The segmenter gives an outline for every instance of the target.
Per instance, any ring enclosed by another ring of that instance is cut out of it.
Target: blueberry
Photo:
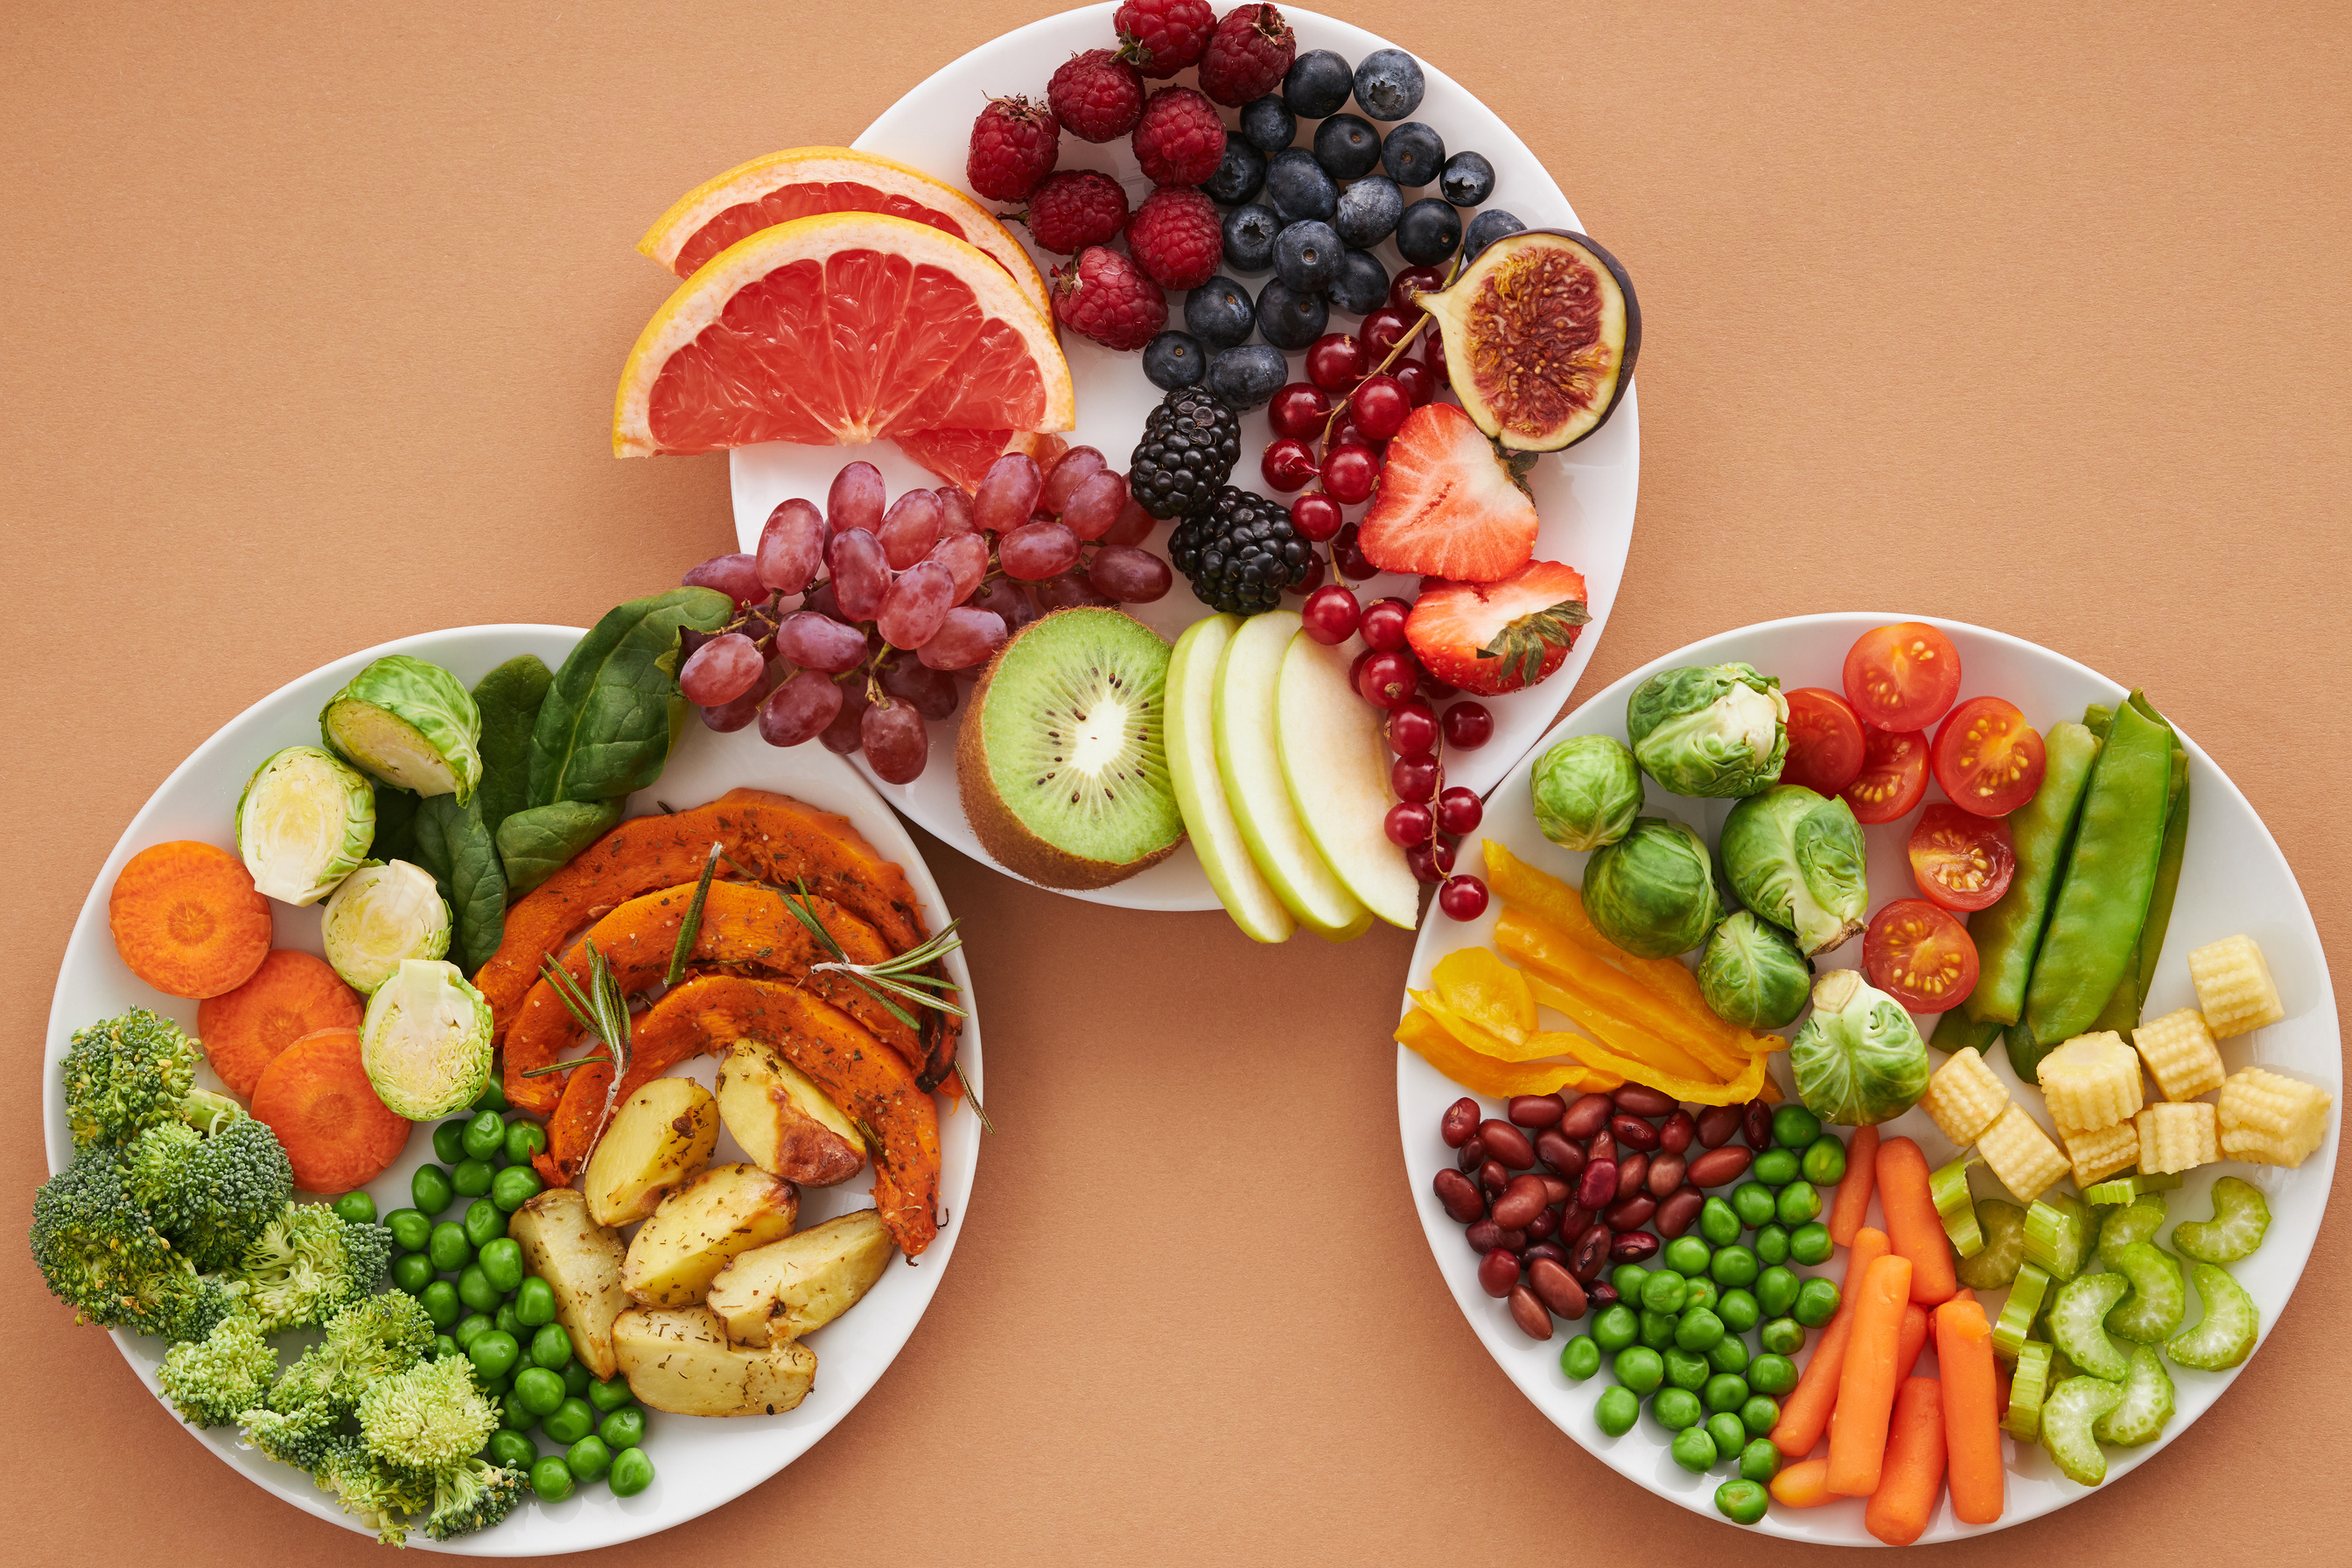
[[[1271,206],[1251,203],[1235,208],[1225,216],[1223,225],[1223,250],[1224,261],[1234,270],[1245,274],[1262,273],[1271,268],[1275,240],[1283,222]]]
[[[1220,274],[1188,293],[1182,309],[1185,329],[1211,349],[1229,348],[1245,342],[1255,329],[1255,308],[1251,295],[1243,284]]]
[[[1354,87],[1354,75],[1345,58],[1328,49],[1316,49],[1296,57],[1285,78],[1282,93],[1286,106],[1298,119],[1319,120],[1342,108]]]
[[[1478,206],[1492,195],[1496,183],[1496,174],[1490,162],[1482,154],[1473,152],[1460,152],[1446,160],[1439,180],[1441,193],[1447,201],[1461,206]]]
[[[1396,244],[1404,259],[1417,266],[1435,266],[1452,258],[1463,236],[1460,215],[1452,205],[1439,198],[1424,198],[1404,208],[1396,229]]]
[[[1239,113],[1239,130],[1244,140],[1262,153],[1269,155],[1288,148],[1296,137],[1297,119],[1278,94],[1269,94],[1244,105]]]
[[[1361,117],[1351,114],[1339,114],[1325,119],[1314,133],[1314,160],[1335,180],[1350,181],[1370,174],[1381,162],[1381,138],[1378,130]]]
[[[1346,244],[1365,249],[1387,237],[1394,229],[1405,204],[1395,182],[1383,175],[1370,175],[1351,184],[1341,193],[1332,224]]]
[[[1266,164],[1265,156],[1255,148],[1237,138],[1228,138],[1220,168],[1201,188],[1221,205],[1233,206],[1246,202],[1258,194],[1265,177]]]
[[[1390,130],[1383,144],[1381,162],[1386,173],[1401,186],[1410,188],[1424,185],[1435,177],[1445,158],[1442,138],[1434,129],[1423,122],[1410,121]]]
[[[1388,272],[1376,257],[1361,249],[1349,249],[1343,254],[1339,275],[1326,290],[1332,305],[1346,314],[1363,316],[1384,306],[1390,283]]]
[[[1142,353],[1142,367],[1149,381],[1164,391],[1174,391],[1198,384],[1206,373],[1206,352],[1202,342],[1189,333],[1172,330],[1160,331],[1147,343]]]
[[[1262,344],[1225,349],[1215,355],[1207,371],[1207,386],[1212,395],[1235,410],[1246,412],[1265,405],[1287,379],[1287,363],[1279,350]]]
[[[1267,343],[1279,350],[1304,350],[1326,331],[1329,309],[1319,294],[1299,292],[1277,279],[1267,282],[1259,294],[1256,310],[1258,331]],[[1220,360],[1231,354],[1256,350],[1229,350],[1218,356]]]
[[[1339,236],[1328,224],[1314,220],[1305,220],[1286,226],[1276,237],[1274,266],[1279,280],[1301,293],[1322,293],[1339,275],[1342,248]]]
[[[1481,213],[1470,224],[1464,238],[1465,258],[1475,257],[1492,243],[1507,235],[1522,231],[1526,226],[1515,215],[1496,207]]]
[[[1295,147],[1276,153],[1269,162],[1265,188],[1265,196],[1285,223],[1308,219],[1328,221],[1336,210],[1338,189],[1333,178],[1318,161],[1315,153]]]
[[[1357,104],[1371,118],[1385,121],[1403,121],[1422,103],[1425,87],[1423,70],[1413,58],[1401,49],[1384,48],[1367,57],[1355,69],[1352,85]]]

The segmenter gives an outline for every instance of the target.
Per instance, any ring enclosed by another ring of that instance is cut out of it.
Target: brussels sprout
[[[405,655],[391,655],[373,661],[329,702],[320,717],[327,747],[373,777],[427,796],[454,793],[461,805],[470,798],[483,770],[478,748],[481,720],[474,700],[452,674],[437,666]]]
[[[1909,1110],[1923,1093],[1930,1075],[1927,1047],[1909,1014],[1893,997],[1873,988],[1853,970],[1833,970],[1822,975],[1812,990],[1813,1013],[1791,1042],[1790,1062],[1803,1105],[1827,1122],[1858,1126],[1884,1122]]]
[[[446,953],[451,938],[452,916],[428,871],[405,861],[366,864],[345,879],[324,905],[322,932],[326,958],[344,981],[363,994],[373,994],[405,959],[438,960]]]
[[[1585,871],[1582,896],[1594,925],[1618,947],[1637,956],[1657,958],[1682,953],[1699,945],[1725,913],[1706,844],[1695,831],[1678,821],[1639,816],[1625,838],[1595,851]]]
[[[1642,778],[1631,751],[1611,736],[1589,735],[1566,740],[1549,749],[1534,765],[1531,783],[1535,816],[1541,831],[1549,840],[1571,850],[1588,851],[1620,841],[1629,831],[1644,798]]]
[[[1812,983],[1811,966],[1785,932],[1744,910],[1727,916],[1709,936],[1696,971],[1705,1003],[1719,1018],[1747,1029],[1778,1029],[1790,1024],[1803,1009]]]
[[[1698,797],[1734,797],[1750,795],[1778,781],[1786,756],[1788,708],[1776,678],[1763,676],[1746,663],[1665,670],[1643,682],[1628,701],[1627,729],[1633,754],[1643,769],[1672,794]]]
[[[1862,931],[1867,906],[1864,841],[1858,822],[1843,798],[1826,798],[1801,785],[1775,785],[1732,806],[1718,839],[1727,877],[1742,903],[1797,936],[1801,951],[1809,957],[1842,944]]]
[[[261,763],[240,795],[233,824],[238,849],[257,889],[265,895],[299,908],[323,899],[366,858],[376,827],[373,786],[363,775],[323,750],[308,746],[284,749]]]
[[[488,1082],[492,1060],[492,1016],[486,1000],[454,964],[427,959],[405,958],[374,993],[366,1010],[362,1034],[362,1063],[373,1085],[385,1107],[412,1121],[430,1120],[463,1108],[480,1096]]]

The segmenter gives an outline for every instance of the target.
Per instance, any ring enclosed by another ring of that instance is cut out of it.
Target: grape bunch
[[[1023,626],[1055,608],[1154,602],[1170,589],[1172,571],[1141,544],[1154,524],[1096,447],[1067,448],[1047,471],[1022,452],[998,457],[970,496],[953,486],[906,491],[887,507],[883,476],[870,462],[851,461],[834,477],[824,509],[797,497],[779,504],[766,521],[755,552],[717,556],[688,571],[684,583],[722,590],[737,602],[736,618],[716,634],[687,630],[677,688],[712,730],[730,733],[754,722],[769,744],[792,747],[814,740],[845,757],[862,751],[877,775],[899,784],[921,774],[929,754],[926,721],[951,717],[961,701],[956,675],[978,670]]]

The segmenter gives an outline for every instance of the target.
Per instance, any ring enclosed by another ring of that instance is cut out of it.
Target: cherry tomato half
[[[1864,969],[1872,984],[1914,1012],[1941,1013],[1963,1002],[1972,991],[1979,976],[1979,954],[1966,929],[1952,914],[1924,900],[1909,899],[1889,902],[1872,919],[1864,937]]]
[[[1841,695],[1824,689],[1808,688],[1787,691],[1789,750],[1779,782],[1801,785],[1825,796],[1835,796],[1852,784],[1863,766],[1864,731],[1853,710]]]
[[[1860,824],[1874,825],[1895,821],[1915,808],[1924,796],[1927,782],[1929,743],[1925,733],[1865,730],[1862,771],[1842,793]]]
[[[2014,873],[2015,857],[2011,830],[2005,822],[1968,813],[1944,801],[1928,804],[1909,837],[1908,855],[1917,886],[1925,898],[1947,910],[1971,911],[1987,908],[2003,895]]]
[[[2046,769],[2046,746],[2042,733],[2031,727],[2016,706],[1998,697],[1981,696],[1959,704],[1945,720],[1935,736],[1931,761],[1936,780],[1955,805],[1982,816],[2001,817],[2030,801],[2037,792]]]
[[[1961,663],[1956,648],[1944,633],[1924,623],[1902,623],[1868,631],[1851,647],[1843,665],[1843,686],[1846,696],[1863,724],[1893,732],[1925,731],[1940,720],[1953,704],[1961,681]]]

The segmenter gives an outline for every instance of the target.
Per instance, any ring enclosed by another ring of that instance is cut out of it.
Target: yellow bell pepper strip
[[[1541,1032],[1530,1037],[1530,1046],[1549,1040],[1556,1050],[1574,1055],[1581,1062],[1602,1071],[1622,1074],[1627,1079],[1647,1085],[1681,1100],[1709,1106],[1744,1103],[1760,1097],[1769,1080],[1765,1070],[1767,1058],[1763,1053],[1751,1057],[1739,1075],[1727,1083],[1690,1079],[1665,1073],[1577,1036],[1564,1033]]]
[[[1559,1013],[1600,1040],[1659,1071],[1697,1081],[1724,1080],[1731,1075],[1718,1073],[1695,1058],[1671,1040],[1579,992],[1538,976],[1529,980],[1538,1002]]]
[[[1511,1065],[1489,1059],[1462,1046],[1433,1016],[1417,1007],[1398,1023],[1392,1037],[1422,1056],[1448,1079],[1472,1091],[1500,1098],[1553,1093],[1566,1087],[1584,1088],[1584,1070],[1571,1063],[1548,1063],[1533,1066]]]
[[[1685,1011],[1573,942],[1562,939],[1563,932],[1507,904],[1495,929],[1495,941],[1507,955],[1625,1021],[1671,1041],[1701,1068],[1701,1075],[1727,1080],[1742,1070],[1749,1052],[1733,1048],[1714,1033],[1696,1026]]]
[[[1484,946],[1472,946],[1453,952],[1438,962],[1433,973],[1433,988],[1449,1010],[1516,1044],[1538,1026],[1537,1004],[1526,976]]]

